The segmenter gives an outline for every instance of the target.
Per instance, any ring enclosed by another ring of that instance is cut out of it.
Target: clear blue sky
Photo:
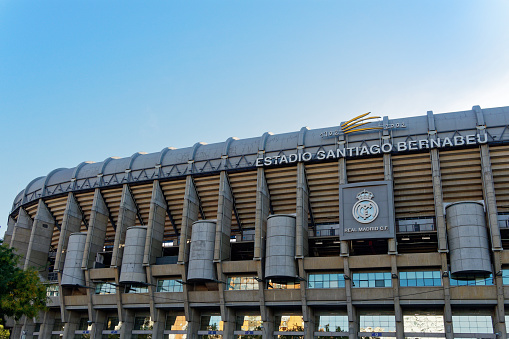
[[[274,0],[132,1],[44,1],[2,0],[0,6],[0,236],[4,233],[13,198],[33,179],[60,167],[73,167],[86,160],[99,162],[110,156],[129,156],[138,151],[156,152],[167,146],[186,147],[200,141],[210,143],[223,141],[232,136],[244,138],[262,135],[266,130],[279,133],[297,130],[306,125],[312,128],[335,126],[351,117],[368,111],[391,117],[422,115],[429,109],[437,113],[470,109],[474,105],[493,107],[509,105],[509,1],[430,1],[325,1]]]

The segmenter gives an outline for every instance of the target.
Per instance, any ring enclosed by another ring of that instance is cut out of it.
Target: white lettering
[[[312,158],[312,154],[310,152],[306,152],[302,154],[302,160],[305,161],[310,161]]]
[[[345,151],[344,147],[343,149],[339,149],[338,147],[336,154],[337,158],[344,157],[345,157]]]
[[[272,160],[271,157],[266,157],[264,160],[264,165],[266,166],[270,166],[272,164]]]
[[[430,140],[430,148],[437,148],[441,147],[440,142],[440,138],[437,138],[437,140],[433,139]]]
[[[259,167],[263,166],[263,158],[257,158],[256,161],[256,166]]]
[[[428,141],[427,139],[422,139],[420,140],[419,141],[419,149],[425,149],[429,148]]]
[[[279,164],[286,163],[287,165],[288,161],[288,160],[286,156],[284,155],[282,155],[279,163],[281,163]]]
[[[382,150],[384,153],[388,153],[392,152],[393,147],[392,144],[388,143],[386,143],[382,145]]]
[[[477,137],[478,143],[482,144],[487,143],[488,139],[487,141],[487,133],[484,133],[484,139],[481,139],[481,135],[479,134],[477,134]]]
[[[333,151],[331,150],[330,149],[327,153],[327,157],[326,158],[327,160],[331,158],[335,159],[335,155]]]
[[[455,146],[462,145],[466,144],[465,143],[464,137],[462,136],[455,136],[454,138],[454,142]]]
[[[417,141],[416,140],[413,140],[409,141],[408,145],[408,149],[411,150],[416,150],[418,149],[417,145]]]
[[[443,142],[442,145],[442,147],[446,147],[447,146],[452,147],[453,145],[453,144],[449,137],[446,137]]]
[[[380,152],[380,146],[375,144],[370,147],[370,153],[373,154],[379,154]]]
[[[397,145],[398,152],[399,151],[405,151],[407,150],[407,146],[406,142],[399,142]]]
[[[369,152],[368,147],[364,146],[363,146],[360,151],[360,154],[358,155],[369,155]]]
[[[296,162],[298,159],[298,158],[297,154],[294,153],[290,155],[289,158],[289,162],[292,163]]]
[[[326,156],[325,155],[325,151],[321,151],[323,150],[317,152],[317,159],[320,160],[324,160]]]
[[[466,143],[467,145],[471,145],[476,143],[476,136],[474,135],[470,135],[466,136]]]

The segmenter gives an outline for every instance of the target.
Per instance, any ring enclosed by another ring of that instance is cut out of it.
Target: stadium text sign
[[[353,157],[386,153],[410,151],[426,149],[453,147],[468,145],[482,144],[487,143],[487,135],[473,134],[472,135],[448,137],[443,138],[429,139],[412,140],[401,142],[394,144],[388,143],[376,144],[368,146],[341,148],[327,151],[321,150],[315,153],[308,152],[300,153],[294,153],[287,155],[281,155],[256,158],[256,166],[259,167],[288,164],[298,162],[307,162],[313,160],[328,160],[349,157]]]

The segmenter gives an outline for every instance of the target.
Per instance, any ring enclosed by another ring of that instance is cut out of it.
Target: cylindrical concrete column
[[[213,262],[214,256],[215,235],[216,227],[216,220],[201,220],[195,222],[192,226],[191,243],[189,261],[187,280],[217,280]]]
[[[450,254],[451,273],[456,275],[477,273],[488,274],[492,272],[489,248],[489,243],[485,220],[484,207],[481,203],[477,202],[465,201],[467,202],[458,202],[451,204],[446,207],[446,214],[448,238]]]
[[[61,283],[62,286],[86,286],[84,273],[81,268],[82,261],[84,252],[87,235],[84,231],[83,233],[80,232],[76,233],[72,233],[69,237],[67,249],[62,276]]]
[[[265,269],[265,278],[280,279],[295,278],[297,275],[297,270],[295,258],[295,245],[296,217],[293,215],[270,215],[267,220],[266,258]]]
[[[128,228],[126,232],[125,244],[120,276],[119,283],[146,283],[146,272],[143,266],[144,251],[147,231],[147,228],[143,226],[134,226]]]

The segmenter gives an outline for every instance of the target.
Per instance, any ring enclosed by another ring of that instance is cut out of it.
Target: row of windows
[[[441,271],[411,271],[411,272],[399,272],[399,283],[401,287],[442,286]],[[367,272],[365,273],[352,273],[352,287],[359,288],[392,287],[392,276],[390,272]],[[345,288],[345,276],[340,273],[324,273],[322,274],[310,274],[308,277],[308,288]],[[259,290],[259,283],[255,277],[237,276],[227,278],[227,290]],[[464,276],[460,279],[450,278],[450,282],[451,286],[476,286],[493,285],[494,283],[492,275],[484,276],[468,275],[470,276]],[[162,279],[157,281],[156,292],[183,292],[183,287],[182,283],[174,279]],[[267,285],[268,289],[300,289],[300,282],[275,282],[269,281]],[[116,294],[116,285],[113,283],[105,282],[96,284],[95,294]],[[124,288],[124,293],[148,293],[148,286],[140,285],[126,285]],[[47,297],[59,296],[59,288],[57,284],[47,285]],[[509,285],[509,270],[503,270],[503,279],[504,285]]]
[[[439,312],[415,312],[403,315],[404,332],[431,333],[445,333],[443,314]],[[454,333],[493,333],[493,328],[491,315],[475,314],[463,315],[452,315]],[[360,332],[396,332],[396,326],[395,317],[393,313],[382,311],[376,314],[359,314],[359,321]],[[319,332],[348,332],[348,318],[346,314],[333,312],[326,315],[315,315],[315,329]],[[298,314],[283,314],[276,316],[276,327],[278,331],[302,331],[304,326],[302,316]],[[260,315],[251,315],[237,316],[235,320],[236,330],[251,331],[261,330],[263,324]],[[223,322],[219,314],[209,314],[200,316],[200,330],[217,331],[223,330]],[[165,330],[186,330],[188,325],[183,314],[174,314],[166,316]],[[152,330],[153,323],[149,315],[143,314],[135,314],[133,330]],[[121,326],[117,317],[108,317],[105,330],[119,330]],[[81,318],[78,326],[79,330],[91,329],[87,318]],[[57,318],[52,331],[63,331],[63,323]],[[35,332],[39,332],[40,324],[37,324]]]

